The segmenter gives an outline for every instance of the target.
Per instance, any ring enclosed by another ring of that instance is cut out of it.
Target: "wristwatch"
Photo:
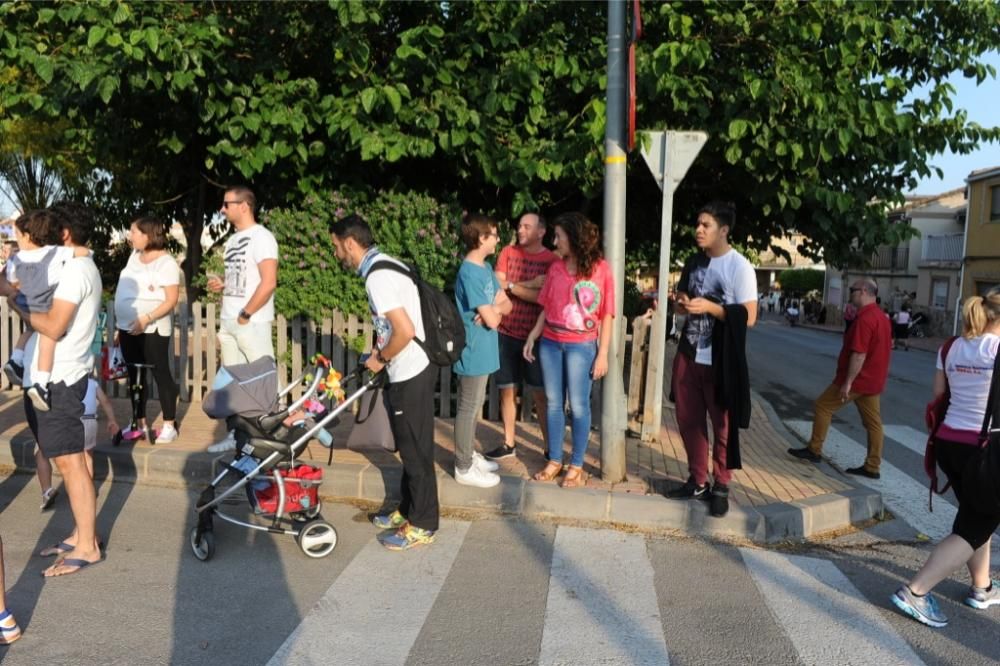
[[[238,314],[238,318],[247,319],[248,321],[251,317],[250,313],[247,313],[245,309],[241,309]]]
[[[384,365],[388,365],[389,360],[384,358],[382,354],[382,350],[378,348],[375,352],[375,357],[378,361]]]
[[[508,282],[507,289],[508,294],[513,295],[513,293],[514,287],[516,283],[512,281]]]

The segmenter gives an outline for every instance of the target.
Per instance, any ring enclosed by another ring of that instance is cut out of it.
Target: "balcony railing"
[[[962,260],[963,246],[963,234],[959,233],[952,234],[929,235],[922,240],[921,261],[930,262],[949,262]]]
[[[883,247],[879,248],[872,258],[870,266],[872,269],[885,270],[906,270],[909,262],[909,246],[904,246],[900,247]]]

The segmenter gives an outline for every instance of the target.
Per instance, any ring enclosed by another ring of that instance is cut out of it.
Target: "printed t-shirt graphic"
[[[614,285],[609,266],[603,258],[596,264],[590,277],[582,279],[569,275],[562,261],[554,262],[548,270],[545,283],[539,295],[538,302],[546,308],[546,319],[543,337],[562,342],[579,342],[597,339],[599,332],[599,326],[605,315],[614,313]]]
[[[676,290],[687,294],[691,298],[706,298],[722,305],[753,302],[757,301],[756,277],[752,266],[744,257],[731,248],[725,255],[712,258],[702,252],[692,256],[685,265]],[[679,350],[700,364],[708,365],[712,364],[712,335],[716,319],[708,314],[688,314]]]

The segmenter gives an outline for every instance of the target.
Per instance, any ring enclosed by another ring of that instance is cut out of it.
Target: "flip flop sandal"
[[[13,626],[6,626],[0,625],[0,646],[6,646],[11,644],[21,637],[21,629],[15,620]],[[9,618],[13,619],[9,611],[5,610],[2,615],[3,616],[0,622],[4,622]]]
[[[96,561],[91,561],[75,558],[65,558],[54,563],[47,571],[55,567],[69,566],[77,568],[65,573],[48,576],[43,572],[43,577],[55,577],[66,576],[76,574],[82,570],[93,565],[103,562],[105,558],[102,553],[102,557]]]
[[[76,547],[64,541],[46,548],[38,554],[43,557],[51,557],[61,555],[72,551]],[[103,551],[105,545],[102,541],[98,541],[99,550]],[[52,552],[44,552],[46,551],[54,551]]]

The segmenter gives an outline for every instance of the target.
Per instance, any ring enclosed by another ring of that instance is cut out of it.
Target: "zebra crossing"
[[[950,533],[957,509],[949,496],[934,497],[934,512],[928,511],[928,482],[921,469],[919,477],[915,477],[888,461],[884,454],[896,443],[922,457],[928,436],[908,426],[886,425],[884,429],[886,440],[880,472],[882,477],[877,480],[860,477],[851,477],[852,481],[873,489],[881,493],[886,506],[893,514],[902,519],[917,531],[936,541],[942,539]],[[857,466],[863,462],[867,449],[866,444],[855,440],[831,425],[823,449],[823,455],[841,469]],[[788,420],[784,424],[804,441],[808,441],[812,430],[812,421]]]
[[[834,563],[823,558],[751,548],[697,543],[670,544],[653,537],[580,527],[519,525],[522,530],[543,532],[545,548],[523,543],[548,571],[545,596],[528,591],[523,604],[517,604],[519,582],[502,576],[480,577],[477,582],[496,603],[491,609],[467,608],[445,598],[441,591],[448,586],[449,571],[482,554],[477,542],[490,532],[506,530],[497,521],[445,521],[434,546],[402,555],[383,551],[374,539],[364,546],[269,660],[269,666],[316,664],[536,664],[543,666],[578,664],[657,666],[713,662],[701,653],[709,643],[732,653],[736,641],[744,657],[732,663],[836,665],[855,664],[924,664],[923,656],[909,644],[914,635],[925,640],[928,630],[891,610],[887,597],[900,581],[882,580],[877,590],[861,590]],[[750,579],[754,593],[739,600],[700,596],[702,572],[685,570],[695,561],[708,571],[726,569]],[[477,637],[493,631],[489,617],[514,619],[525,628],[520,645],[488,653],[477,648]],[[714,605],[715,611],[734,615],[732,628],[717,632],[711,623],[674,624],[681,603],[694,615]],[[684,568],[675,569],[665,551],[696,550]],[[447,632],[438,632],[424,625],[436,614],[453,620]],[[774,637],[755,645],[767,631],[741,629],[763,623]],[[667,587],[684,593],[665,599],[663,579],[671,579]],[[783,643],[789,646],[779,657],[764,656]],[[524,540],[516,531],[509,534],[508,544]],[[439,604],[452,604],[450,611]]]

